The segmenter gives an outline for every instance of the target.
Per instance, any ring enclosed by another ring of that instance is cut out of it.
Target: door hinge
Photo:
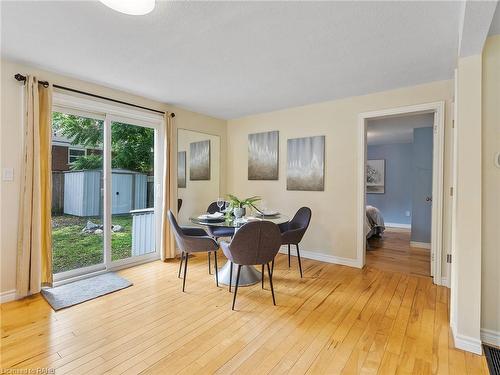
[[[447,254],[446,258],[446,262],[451,264],[452,262],[452,254]]]
[[[454,192],[454,191],[453,187],[450,187],[450,196],[453,196]]]

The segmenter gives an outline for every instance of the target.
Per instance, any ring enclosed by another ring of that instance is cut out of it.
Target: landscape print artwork
[[[325,136],[316,136],[303,138],[291,139],[287,140],[287,190],[314,191],[324,191],[324,171],[325,149]]]
[[[210,180],[210,140],[206,140],[202,141],[190,143],[190,180]]]
[[[385,160],[367,160],[366,173],[366,192],[374,194],[385,194]]]
[[[249,134],[248,137],[248,180],[278,180],[279,176],[278,169],[279,139],[279,131],[272,131],[263,133]]]
[[[186,151],[181,151],[179,152],[178,153],[178,175],[177,173],[178,188],[186,188]]]

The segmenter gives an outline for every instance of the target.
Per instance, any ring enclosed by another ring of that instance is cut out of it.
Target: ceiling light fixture
[[[144,15],[150,13],[154,9],[155,5],[155,0],[100,0],[101,3],[114,10],[125,14],[132,15]]]

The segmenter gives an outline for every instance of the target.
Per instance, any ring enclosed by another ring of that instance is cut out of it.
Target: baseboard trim
[[[16,292],[15,290],[10,290],[8,291],[7,291],[0,293],[0,303],[4,303],[16,300],[17,299]]]
[[[442,277],[441,280],[441,284],[439,285],[444,286],[445,286],[449,288],[451,287],[449,286],[447,277]]]
[[[411,224],[393,223],[386,222],[385,225],[385,227],[394,228],[411,229]]]
[[[452,328],[452,333],[454,341],[455,347],[459,349],[473,353],[478,355],[482,355],[482,345],[481,340],[466,336],[455,333]]]
[[[481,339],[484,343],[500,347],[500,332],[482,328],[481,331]]]
[[[313,260],[347,266],[357,268],[361,268],[357,259],[346,258],[310,251],[300,249],[301,258],[305,258]],[[288,252],[287,247],[281,247],[279,252],[283,254],[287,254]],[[297,255],[296,251],[295,246],[291,245],[291,255],[295,256]]]
[[[431,249],[431,243],[427,243],[414,241],[410,241],[410,246],[413,247],[428,249]]]

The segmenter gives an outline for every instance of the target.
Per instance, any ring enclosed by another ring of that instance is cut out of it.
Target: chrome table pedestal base
[[[257,271],[254,266],[242,266],[240,272],[239,286],[248,286],[253,285],[261,281],[261,272]],[[227,262],[218,272],[219,284],[229,285],[230,275],[231,262],[227,260]],[[233,264],[232,280],[231,285],[234,287],[236,284],[237,269],[237,265]]]

